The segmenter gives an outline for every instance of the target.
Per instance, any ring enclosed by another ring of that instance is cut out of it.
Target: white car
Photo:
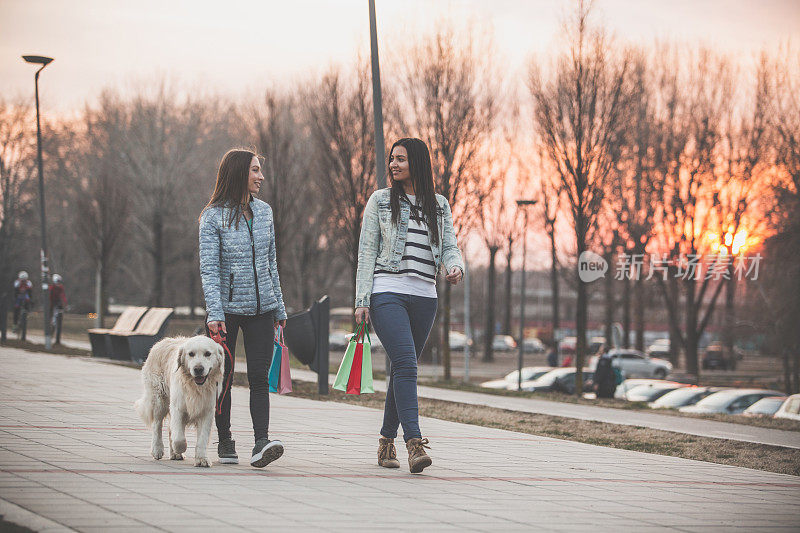
[[[644,384],[638,386],[629,391],[626,398],[628,401],[649,402],[653,402],[657,400],[668,393],[688,386],[687,384],[668,381],[659,381],[661,382]]]
[[[749,407],[742,413],[744,416],[757,417],[773,417],[786,400],[786,397],[766,397],[759,400]]]
[[[495,335],[493,340],[492,349],[495,351],[509,351],[517,348],[517,344],[513,337],[509,335]]]
[[[731,389],[712,394],[701,400],[697,404],[680,408],[679,412],[708,414],[710,413],[739,414],[743,412],[754,403],[763,398],[773,396],[784,396],[786,395],[778,391],[761,389]]]
[[[539,339],[534,337],[524,339],[523,346],[524,351],[528,353],[544,353],[546,349],[545,344]]]
[[[778,410],[775,414],[773,418],[783,418],[796,420],[800,420],[800,394],[794,394],[789,397]]]
[[[464,350],[468,344],[471,348],[473,345],[472,339],[468,339],[465,334],[457,331],[449,331],[449,342],[451,350]]]
[[[494,380],[481,383],[481,387],[496,389],[517,390],[518,382],[518,371],[514,370],[501,379]],[[534,380],[552,370],[552,367],[523,367],[522,372],[522,378],[523,386],[526,382]]]
[[[651,357],[644,353],[636,350],[628,349],[612,349],[604,356],[612,358],[612,365],[620,370],[625,378],[635,377],[663,379],[670,374],[673,368],[671,363],[667,360]],[[596,368],[598,356],[595,356],[590,359],[589,366],[592,369]]]
[[[630,392],[637,387],[644,384],[660,383],[664,380],[649,379],[635,378],[633,379],[626,379],[616,387],[614,397],[618,399],[626,399],[629,392]]]

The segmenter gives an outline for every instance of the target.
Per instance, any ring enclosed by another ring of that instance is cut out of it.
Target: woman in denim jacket
[[[269,405],[267,374],[272,360],[274,327],[285,325],[286,314],[277,268],[272,210],[268,204],[256,198],[263,180],[259,158],[249,150],[234,149],[226,153],[220,165],[214,191],[210,200],[200,216],[199,247],[200,269],[208,316],[207,326],[212,335],[221,332],[227,336],[226,343],[234,356],[239,328],[243,332],[250,396],[250,409],[255,437],[255,446],[249,463],[256,467],[263,467],[281,456],[284,449],[281,441],[268,439]],[[231,432],[230,414],[231,404],[230,395],[226,395],[216,419],[219,441],[218,449],[219,463],[239,464]],[[226,376],[233,370],[226,361]]]
[[[437,310],[436,273],[443,268],[448,282],[455,285],[463,278],[463,260],[456,241],[450,206],[444,197],[435,193],[429,151],[424,142],[413,138],[403,138],[393,144],[388,164],[392,187],[373,192],[365,208],[359,243],[359,258],[356,279],[355,320],[371,322],[391,361],[390,374],[378,451],[378,465],[388,468],[399,468],[394,442],[398,429],[402,424],[411,473],[417,473],[433,463],[425,451],[429,439],[423,439],[419,425],[417,391],[417,360],[429,335]]]

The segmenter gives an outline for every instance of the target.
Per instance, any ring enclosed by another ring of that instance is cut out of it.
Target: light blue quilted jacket
[[[225,320],[224,314],[255,315],[274,310],[278,321],[287,317],[283,300],[276,260],[275,238],[272,208],[265,202],[254,198],[250,203],[253,215],[252,231],[242,217],[237,227],[227,224],[229,208],[211,207],[205,210],[201,216],[199,234],[199,255],[201,276],[209,322]]]
[[[399,268],[405,248],[411,206],[405,201],[400,201],[400,211],[399,222],[396,227],[391,221],[390,188],[384,188],[373,192],[365,207],[359,242],[358,263],[356,277],[355,307],[369,307],[372,289],[374,272],[377,268],[396,272]],[[438,244],[430,243],[437,271],[443,267],[448,271],[454,267],[459,268],[464,274],[464,264],[462,254],[458,247],[452,219],[451,209],[447,200],[443,195],[436,194],[438,230],[440,239]]]

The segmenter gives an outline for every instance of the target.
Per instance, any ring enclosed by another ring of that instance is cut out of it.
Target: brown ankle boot
[[[429,443],[428,439],[412,438],[407,441],[406,444],[409,455],[408,460],[411,473],[420,473],[425,468],[431,465],[432,461],[425,451],[425,448],[430,448],[426,445]]]
[[[379,438],[378,461],[378,465],[385,468],[399,468],[400,464],[397,459],[396,450],[394,444],[394,439],[382,437],[383,438]]]

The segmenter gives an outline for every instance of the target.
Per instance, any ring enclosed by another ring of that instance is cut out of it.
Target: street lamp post
[[[43,293],[42,303],[44,320],[45,350],[51,350],[51,341],[49,325],[48,287],[49,277],[49,268],[47,263],[45,202],[44,189],[42,143],[39,103],[38,81],[40,73],[53,59],[48,57],[29,55],[23,56],[25,62],[42,65],[35,73],[35,89],[37,132],[37,151],[39,182],[39,196],[41,227],[41,249],[40,254],[42,287]]]
[[[374,0],[369,0],[370,35],[371,61],[373,96],[373,104],[376,162],[376,177],[379,188],[386,188],[385,164],[385,147],[383,129],[382,104],[382,95],[381,91],[377,36],[375,6]]]
[[[520,329],[518,351],[518,391],[521,391],[524,344],[525,308],[526,294],[525,286],[526,272],[527,238],[529,212],[527,207],[532,206],[538,202],[535,200],[517,200],[516,202],[519,208],[523,210],[524,216],[522,270],[521,275],[521,290],[520,313]]]

